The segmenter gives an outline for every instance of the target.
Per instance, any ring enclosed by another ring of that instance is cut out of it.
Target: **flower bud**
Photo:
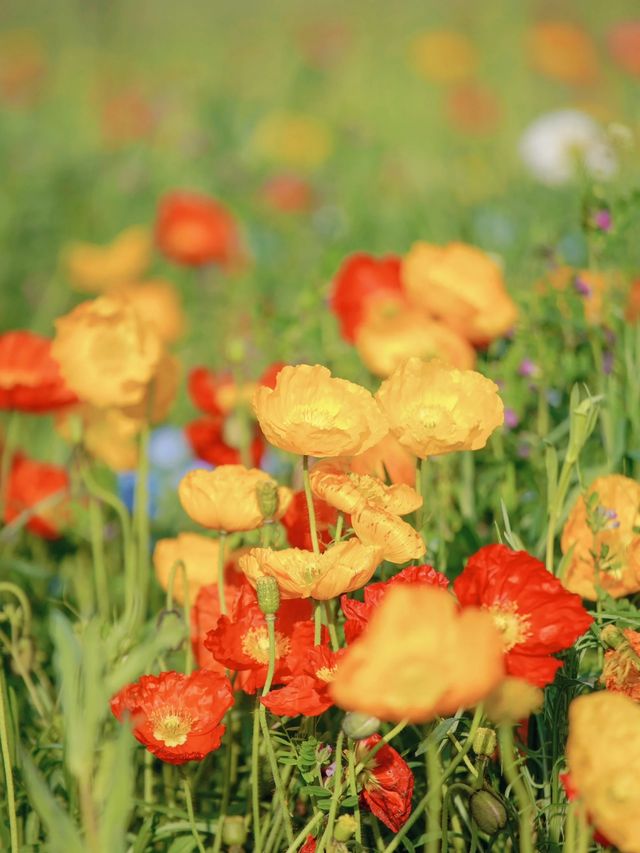
[[[502,802],[494,792],[485,789],[476,792],[471,796],[469,805],[472,816],[475,822],[482,831],[490,835],[495,834],[505,826],[507,821],[507,815],[506,810]]]
[[[612,649],[618,648],[626,642],[626,639],[622,631],[616,625],[609,624],[603,628],[600,634],[600,637],[603,643],[608,647]]]
[[[222,829],[222,838],[223,844],[230,846],[235,845],[239,846],[243,844],[247,837],[247,831],[244,817],[239,816],[225,816]]]
[[[257,579],[256,584],[256,589],[259,607],[265,616],[273,615],[277,613],[280,603],[280,594],[277,582],[274,577],[264,576]]]
[[[336,821],[334,832],[334,840],[340,842],[344,842],[349,841],[356,829],[356,821],[353,815],[349,814],[343,814]]]
[[[277,514],[279,502],[278,487],[274,481],[259,482],[256,488],[256,494],[259,507],[262,514],[265,520],[270,520]]]
[[[476,732],[473,741],[472,747],[475,754],[479,756],[490,757],[494,754],[497,744],[497,736],[493,729],[485,727],[480,727]]]
[[[357,740],[368,738],[377,732],[380,724],[380,720],[373,716],[364,713],[356,712],[347,712],[344,717],[342,723],[342,730],[348,737]]]
[[[19,675],[26,671],[30,671],[35,661],[35,654],[36,650],[34,642],[31,637],[21,637],[17,642],[15,649],[15,656],[11,661],[12,670]]]

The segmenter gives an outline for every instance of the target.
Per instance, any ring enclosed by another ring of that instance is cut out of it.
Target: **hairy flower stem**
[[[6,494],[13,455],[18,435],[19,421],[19,413],[16,411],[11,411],[7,418],[2,451],[0,458],[0,517],[4,517],[4,507],[6,498]]]
[[[530,796],[529,796],[518,769],[512,727],[503,723],[498,730],[498,738],[505,777],[513,789],[519,808],[519,835],[520,853],[534,853],[532,838],[534,817],[534,807]]]
[[[425,853],[439,853],[441,848],[440,839],[440,830],[442,802],[442,769],[440,763],[437,746],[435,739],[429,736],[426,747],[429,794],[427,806],[428,824],[428,837],[424,847]]]
[[[324,601],[323,604],[325,619],[329,632],[331,644],[333,651],[337,651],[339,648],[339,641],[335,621],[335,617],[331,601]]]
[[[184,793],[188,817],[192,833],[198,849],[199,853],[206,853],[196,825],[195,820],[192,798],[190,784],[186,776],[183,776],[182,781],[182,785]]]
[[[358,850],[362,845],[362,832],[361,819],[357,787],[356,764],[355,743],[349,739],[348,760],[348,781],[350,794],[357,799],[354,809],[354,816],[356,823],[354,836]]]
[[[441,853],[447,853],[448,849],[448,836],[449,814],[449,807],[452,800],[459,793],[464,793],[468,795],[473,794],[473,789],[468,785],[461,783],[454,783],[446,790],[443,800],[441,826],[442,840],[442,844]]]
[[[109,586],[107,576],[104,547],[104,521],[100,502],[92,496],[89,502],[89,517],[91,546],[98,611],[104,621],[108,621],[110,608],[109,601]]]
[[[309,520],[311,540],[314,553],[320,554],[319,542],[317,532],[317,525],[309,476],[309,457],[304,454],[302,458],[303,466],[303,482]]]
[[[425,523],[425,500],[427,489],[427,475],[428,477],[427,459],[417,458],[416,463],[416,480],[415,487],[418,494],[422,497],[423,501],[417,512],[416,525],[418,533],[423,534],[423,530]]]
[[[258,696],[253,714],[252,754],[251,757],[251,780],[252,802],[253,828],[254,850],[258,853],[262,850],[261,840],[260,811],[259,770],[260,717],[260,700]]]
[[[193,669],[193,651],[191,643],[191,611],[187,571],[186,566],[182,560],[177,560],[172,566],[170,571],[167,588],[166,603],[167,612],[173,610],[173,594],[175,583],[175,577],[178,570],[182,572],[183,594],[183,609],[185,629],[185,674],[190,675]]]
[[[326,847],[332,840],[335,821],[338,805],[342,792],[342,751],[344,734],[341,729],[336,742],[335,757],[335,771],[333,775],[333,790],[329,812],[327,825],[320,841],[317,847],[317,853],[323,853]]]
[[[149,428],[146,424],[140,433],[139,454],[139,459],[136,482],[134,512],[136,523],[138,571],[137,582],[136,622],[143,620],[146,614],[150,579],[149,557],[150,543],[149,498]]]
[[[386,745],[407,726],[408,722],[407,720],[403,720],[394,727],[373,746],[372,749],[361,756],[360,760],[355,769],[355,775],[358,776],[362,771],[366,765],[377,753],[381,749]]]
[[[6,802],[9,819],[11,853],[19,853],[20,849],[19,844],[14,785],[11,757],[9,743],[9,730],[8,707],[5,703],[6,684],[4,676],[4,671],[0,668],[0,745],[5,778]]]
[[[221,850],[224,824],[227,814],[230,796],[230,787],[231,769],[233,749],[233,733],[230,721],[228,721],[225,733],[226,748],[224,774],[223,777],[223,787],[220,807],[218,812],[215,838],[212,853],[217,853]]]
[[[226,615],[227,611],[226,605],[225,588],[225,559],[227,531],[220,531],[219,542],[217,577],[218,595],[221,615]]]
[[[308,834],[312,833],[316,826],[321,820],[323,816],[321,812],[317,812],[311,819],[302,829],[289,845],[286,850],[286,853],[296,853]]]

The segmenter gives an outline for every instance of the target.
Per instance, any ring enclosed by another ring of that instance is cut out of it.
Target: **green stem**
[[[316,600],[314,607],[314,645],[316,646],[320,645],[322,636],[322,602]]]
[[[427,465],[427,459],[417,458],[416,463],[416,490],[423,500],[422,504],[417,511],[416,525],[418,532],[422,535],[425,522],[425,503],[427,487],[427,476],[428,472]]]
[[[224,824],[227,814],[230,795],[230,786],[231,768],[233,748],[233,734],[232,727],[228,719],[225,735],[226,745],[225,767],[224,771],[222,797],[217,820],[215,838],[212,853],[217,853],[221,850]]]
[[[89,503],[89,517],[92,554],[98,610],[102,619],[106,621],[109,617],[110,606],[109,601],[109,587],[105,560],[104,545],[104,524],[100,502],[95,498],[91,497]]]
[[[440,823],[442,803],[442,772],[438,754],[437,744],[433,738],[429,737],[427,741],[427,761],[429,792],[429,798],[427,806],[428,822],[428,837],[424,847],[425,853],[440,853]]]
[[[344,734],[341,729],[336,742],[335,759],[335,770],[333,776],[333,790],[326,829],[317,848],[317,853],[323,853],[325,847],[332,839],[338,805],[342,791],[342,751]]]
[[[299,847],[305,840],[308,835],[312,833],[316,826],[322,820],[322,813],[318,811],[302,829],[289,845],[287,848],[286,853],[296,853]]]
[[[519,807],[519,845],[520,853],[534,853],[532,842],[532,834],[534,818],[533,804],[520,775],[517,763],[512,727],[504,724],[499,726],[498,733],[498,738],[505,777],[512,787]]]
[[[139,453],[134,510],[136,522],[137,540],[138,575],[137,580],[137,594],[136,598],[138,607],[137,616],[142,618],[146,615],[150,576],[149,554],[150,544],[149,497],[149,461],[148,457],[149,435],[149,427],[145,425],[140,434]]]
[[[227,531],[220,531],[218,543],[219,545],[218,556],[217,577],[218,595],[221,615],[226,615],[227,611],[226,605],[225,588],[225,560]]]
[[[260,701],[258,697],[253,715],[252,753],[251,758],[251,779],[252,801],[253,827],[254,849],[255,853],[259,853],[262,849],[260,827],[260,806],[259,775],[259,754],[260,732]]]
[[[447,789],[443,799],[441,825],[442,843],[442,849],[441,853],[447,853],[448,849],[448,835],[449,813],[449,805],[454,796],[459,792],[463,792],[469,795],[473,795],[473,789],[468,785],[461,783],[455,783]]]
[[[339,510],[337,520],[334,537],[334,541],[337,542],[341,540],[344,524],[344,513]]]
[[[166,600],[166,609],[170,612],[173,608],[173,592],[175,584],[175,577],[178,570],[182,571],[183,591],[183,610],[185,629],[185,674],[190,675],[193,669],[193,651],[191,641],[191,612],[187,570],[186,566],[182,560],[176,560],[171,568],[168,580]]]
[[[145,809],[152,814],[154,801],[153,784],[153,755],[147,750],[145,750],[144,761],[144,773],[143,777],[144,797]]]
[[[356,765],[355,747],[354,743],[350,740],[348,746],[349,746],[348,757],[348,781],[350,794],[356,798],[356,804],[354,808],[354,815],[356,823],[354,836],[357,848],[362,847],[362,832],[361,819],[357,786],[357,779],[355,771]]]
[[[6,684],[3,671],[0,669],[0,744],[6,784],[6,795],[10,834],[11,853],[20,853],[19,843],[12,764],[9,743],[9,731],[8,706],[5,701]]]
[[[303,464],[303,481],[309,519],[311,540],[314,553],[319,554],[320,552],[315,512],[309,476],[309,457],[304,454],[302,458]]]
[[[197,846],[199,853],[206,853],[196,825],[193,807],[190,784],[186,776],[183,776],[182,782],[189,822],[193,836]]]
[[[371,750],[365,753],[360,759],[355,769],[356,777],[360,774],[365,767],[365,766],[377,753],[381,749],[387,744],[408,725],[408,720],[403,720],[395,726],[373,746]]]
[[[4,517],[5,498],[14,450],[15,449],[19,423],[19,413],[16,411],[11,411],[8,416],[6,429],[3,442],[2,452],[0,460],[0,518]]]
[[[335,619],[333,610],[331,606],[331,602],[326,599],[323,603],[323,608],[326,622],[329,632],[331,644],[333,651],[337,651],[340,646],[335,623]]]

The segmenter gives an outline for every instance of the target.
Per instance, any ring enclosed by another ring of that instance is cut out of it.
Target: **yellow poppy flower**
[[[160,423],[166,419],[177,395],[181,373],[181,365],[177,358],[169,352],[164,352],[152,377],[146,387],[144,396],[135,406],[123,407],[123,414],[141,422]]]
[[[161,587],[167,591],[171,571],[174,565],[180,560],[186,568],[190,603],[193,607],[200,587],[217,583],[217,571],[221,542],[196,533],[180,533],[177,537],[158,540],[153,553],[153,561],[156,577]],[[173,589],[174,598],[179,604],[184,602],[183,571],[176,571]],[[225,560],[230,556],[225,552]]]
[[[367,474],[383,480],[389,479],[391,483],[404,483],[413,487],[416,481],[416,457],[402,446],[392,433],[388,433],[383,439],[367,451],[351,458],[351,470],[360,474]]]
[[[603,691],[577,697],[569,706],[569,734],[566,752],[572,782],[589,812],[592,822],[623,853],[638,853],[640,849],[640,783],[638,773],[640,758],[640,709],[632,699],[620,694]]]
[[[351,471],[349,461],[337,459],[318,462],[310,472],[311,489],[315,495],[343,512],[351,514],[364,504],[368,503],[386,510],[396,515],[405,515],[414,511],[422,505],[422,498],[412,487],[405,484],[387,486],[379,478],[366,474],[359,474]]]
[[[304,115],[284,114],[272,114],[264,119],[256,129],[253,140],[254,147],[259,154],[269,160],[287,165],[305,169],[315,169],[325,161],[331,152],[332,142],[328,128],[314,117]]]
[[[506,291],[501,270],[497,263],[483,251],[463,243],[455,242],[442,247],[418,241],[403,259],[402,277],[409,299],[416,305],[443,322],[473,344],[484,345],[507,332],[514,324],[517,318],[516,305]]]
[[[266,548],[254,548],[239,560],[240,567],[254,587],[258,578],[266,575],[276,578],[283,598],[303,598],[312,597],[319,600],[327,600],[362,587],[369,581],[382,559],[381,548],[363,544],[355,538],[336,543],[319,555],[313,552],[295,548],[276,551]]]
[[[364,543],[379,546],[382,550],[384,559],[394,563],[402,563],[421,557],[425,551],[425,546],[421,537],[414,528],[397,516],[385,510],[370,504],[363,504],[351,518],[351,523],[355,533]]]
[[[596,582],[606,593],[616,598],[640,591],[640,483],[620,475],[606,475],[595,480],[588,489],[586,499],[580,494],[568,517],[561,536],[561,548],[564,554],[569,555],[562,581],[566,588],[590,600],[597,600]]]
[[[475,371],[460,371],[450,367],[438,360],[424,362],[416,358],[411,358],[382,383],[376,397],[389,422],[391,431],[403,446],[420,458],[462,450],[475,450],[484,447],[490,435],[504,421],[504,407],[496,384]]]
[[[284,367],[277,375],[275,388],[260,386],[255,392],[253,406],[260,426],[268,441],[275,446],[292,453],[321,457],[349,456],[363,452],[381,440],[388,431],[387,423],[371,394],[363,387],[345,380],[332,377],[330,371],[324,366],[297,365]]]
[[[56,335],[52,343],[51,354],[60,366],[60,371],[67,384],[83,402],[102,407],[135,405],[143,399],[148,384],[154,375],[162,355],[162,344],[155,330],[141,321],[133,306],[125,298],[107,295],[83,303],[56,321]]]
[[[424,33],[415,38],[411,46],[411,54],[412,62],[417,72],[429,81],[445,84],[457,82],[467,79],[474,74],[477,64],[477,56],[475,46],[468,37],[461,33],[447,30],[432,30]]]
[[[139,420],[127,416],[120,408],[100,408],[84,404],[62,413],[56,419],[56,430],[67,441],[74,442],[79,439],[88,454],[106,465],[114,471],[129,471],[137,467],[139,455],[139,447],[137,437],[142,424]]]
[[[143,321],[155,329],[162,341],[166,343],[173,343],[183,336],[186,328],[186,319],[178,291],[171,283],[161,280],[150,280],[143,282],[126,285],[116,290],[129,300]]]
[[[461,707],[471,707],[484,698],[502,679],[504,672],[502,642],[489,614],[475,608],[459,610],[455,601],[446,591],[422,585],[390,587],[363,632],[348,648],[339,665],[329,691],[337,705],[346,710],[370,714],[383,720],[421,722],[452,713]]]
[[[68,276],[76,289],[87,292],[101,292],[116,285],[139,279],[149,266],[152,248],[152,238],[148,229],[141,226],[133,226],[120,233],[111,244],[104,246],[80,242],[72,243],[66,250],[64,258]]]
[[[241,465],[220,465],[212,471],[204,470],[195,470],[186,474],[179,484],[178,495],[183,508],[192,519],[203,526],[212,529],[230,532],[251,530],[260,527],[265,520],[258,499],[258,487],[270,484],[277,488],[278,504],[275,517],[280,518],[286,511],[291,499],[291,490],[279,486],[266,472],[256,469],[248,469]]]

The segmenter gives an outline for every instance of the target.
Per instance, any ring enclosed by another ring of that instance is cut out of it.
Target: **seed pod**
[[[260,482],[256,487],[256,494],[259,507],[262,514],[265,520],[270,520],[275,516],[278,510],[279,501],[277,484],[273,481]]]
[[[280,597],[279,588],[277,582],[273,577],[268,576],[264,576],[257,579],[256,588],[259,606],[265,616],[276,614],[279,608],[280,602]]]
[[[507,818],[506,810],[502,802],[494,792],[485,789],[475,792],[470,799],[470,810],[474,820],[480,829],[491,836],[506,826]]]

